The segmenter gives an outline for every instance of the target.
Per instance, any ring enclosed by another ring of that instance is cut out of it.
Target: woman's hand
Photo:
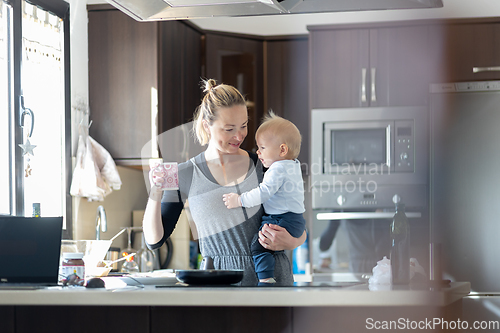
[[[150,189],[151,187],[150,194],[150,199],[160,201],[162,197],[163,192],[161,188],[162,185],[164,181],[164,173],[160,171],[157,167],[158,165],[154,166],[152,166],[150,172],[149,170]]]
[[[273,251],[292,250],[299,246],[303,244],[306,238],[306,233],[305,230],[301,237],[296,238],[290,235],[286,229],[280,226],[272,224],[265,224],[259,232],[259,241],[261,245],[265,248]]]

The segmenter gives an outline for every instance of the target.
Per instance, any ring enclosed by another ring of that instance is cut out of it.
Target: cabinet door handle
[[[375,102],[377,101],[376,96],[376,89],[375,85],[376,79],[376,68],[371,68],[371,102]]]
[[[366,72],[367,72],[366,68],[362,68],[361,91],[361,102],[364,103],[367,101],[366,94]]]
[[[496,71],[500,71],[500,66],[492,66],[490,67],[473,67],[473,73],[483,72]]]
[[[317,213],[316,218],[319,220],[340,220],[345,219],[343,220],[364,219],[392,219],[394,216],[394,212],[324,212],[322,213]],[[406,216],[409,218],[420,218],[423,214],[420,212],[406,212]]]
[[[389,168],[391,167],[391,127],[389,124],[386,129],[386,163]]]

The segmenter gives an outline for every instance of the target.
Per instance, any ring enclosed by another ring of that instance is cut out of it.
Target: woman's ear
[[[280,147],[280,154],[278,154],[282,157],[285,157],[288,153],[289,148],[288,147],[286,144],[281,144]]]
[[[202,125],[204,129],[207,134],[210,134],[210,131],[208,122],[206,120],[202,120]]]

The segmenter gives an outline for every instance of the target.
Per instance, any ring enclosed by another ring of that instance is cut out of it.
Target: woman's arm
[[[305,230],[300,238],[296,238],[290,235],[286,229],[280,226],[272,224],[267,224],[263,226],[261,231],[259,231],[259,241],[262,246],[267,249],[275,251],[288,250],[292,250],[301,245],[305,242],[307,236]]]
[[[161,183],[162,179],[159,177],[154,178],[153,175],[154,170],[150,170],[150,175],[151,189],[143,219],[143,230],[146,243],[149,248],[154,249],[159,248],[170,235],[174,229],[183,208],[183,203],[175,200],[180,197],[177,191],[169,191],[166,202],[161,203],[164,193],[155,183]]]
[[[161,192],[157,193],[153,193],[152,191],[149,196],[144,215],[143,220],[143,230],[146,243],[151,244],[155,244],[159,242],[163,237],[164,233],[162,221],[161,216]]]

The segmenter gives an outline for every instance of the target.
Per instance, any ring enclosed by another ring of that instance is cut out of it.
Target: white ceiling
[[[307,26],[312,25],[377,22],[384,21],[396,21],[422,19],[451,18],[496,17],[500,17],[500,0],[443,0],[444,8],[428,9],[398,10],[389,10],[309,14],[276,15],[255,17],[222,17],[190,20],[202,29],[265,36],[307,34]],[[103,0],[87,0],[89,4],[94,3],[103,3]]]

